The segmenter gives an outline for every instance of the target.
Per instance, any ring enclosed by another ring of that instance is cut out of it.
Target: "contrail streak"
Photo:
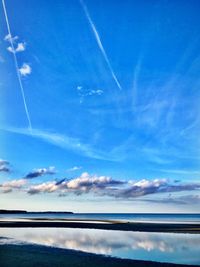
[[[88,9],[83,0],[80,0],[80,3],[83,9],[88,21],[93,32],[95,36],[96,41],[101,52],[105,60],[113,78],[117,86],[121,91],[122,89],[122,88],[114,72],[109,60],[102,43],[99,35],[94,23],[93,22],[90,16]]]
[[[32,126],[29,113],[26,102],[25,94],[24,93],[24,89],[21,78],[19,70],[19,67],[17,59],[16,54],[14,47],[12,36],[10,28],[10,26],[7,13],[6,6],[4,0],[2,0],[2,3],[5,17],[8,33],[10,38],[9,39],[10,44],[13,52],[14,61],[16,70],[19,83],[19,84],[21,91],[22,96],[25,110],[28,122],[29,128],[29,129],[32,133]]]

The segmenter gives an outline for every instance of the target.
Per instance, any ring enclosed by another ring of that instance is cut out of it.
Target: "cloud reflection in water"
[[[200,235],[183,234],[161,233],[132,232],[83,229],[59,229],[53,228],[49,229],[45,228],[33,229],[29,228],[23,229],[14,229],[9,228],[5,229],[1,229],[1,235],[14,238],[18,240],[50,246],[69,249],[78,250],[86,252],[116,256],[124,258],[138,259],[170,262],[194,264],[200,264],[199,254],[200,240]]]

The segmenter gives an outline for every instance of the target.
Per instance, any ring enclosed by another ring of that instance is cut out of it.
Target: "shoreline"
[[[192,267],[196,267],[199,265],[190,265],[170,263],[149,261],[138,260],[124,259],[101,255],[67,249],[58,248],[39,245],[25,244],[4,244],[0,245],[0,249],[1,267],[10,267],[17,266],[24,267],[28,266],[31,267],[40,266],[47,267],[51,262],[51,266],[58,267],[62,266],[65,267],[84,267],[88,266],[103,267],[107,266],[112,267],[143,267],[147,266],[152,267],[185,267],[183,266]]]
[[[45,220],[41,221],[37,220],[31,221],[0,221],[0,228],[28,228],[26,227],[35,228],[40,228],[44,227],[53,228],[70,228],[91,229],[110,230],[129,231],[150,232],[183,233],[196,234],[200,234],[200,224],[194,223],[186,223],[188,224],[180,223],[152,223],[146,222],[148,223],[142,222],[129,222],[109,221],[109,223],[104,221],[94,222],[90,222],[90,220],[84,220],[84,222],[80,221],[57,221]]]

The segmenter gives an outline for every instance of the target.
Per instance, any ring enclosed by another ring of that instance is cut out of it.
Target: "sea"
[[[56,228],[0,228],[0,246],[9,243],[20,245],[25,243],[37,245],[42,245],[92,253],[128,259],[143,260],[194,265],[200,265],[200,234],[166,233],[132,232],[108,230],[88,229]],[[72,214],[60,213],[53,213],[47,214],[37,213],[29,214],[18,214],[0,215],[0,220],[25,220],[33,218],[49,219],[92,220],[90,221],[107,220],[127,221],[134,222],[140,222],[185,223],[200,223],[200,214],[125,214],[121,213],[119,214],[107,213],[103,214],[79,213]]]
[[[114,220],[132,222],[144,222],[177,223],[200,223],[200,213],[198,214],[191,214],[175,213],[171,214],[167,213],[73,213],[57,212],[53,213],[53,212],[48,213],[34,212],[33,213],[29,212],[31,213],[17,214],[0,214],[0,219],[6,218],[7,219],[16,219],[21,218],[28,219],[35,218],[58,219],[68,219],[75,220],[79,219],[84,220]]]

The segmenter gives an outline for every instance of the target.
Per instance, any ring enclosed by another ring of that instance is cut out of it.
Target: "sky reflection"
[[[58,229],[54,228],[50,229],[45,228],[35,229],[28,228],[24,229],[14,229],[6,228],[1,230],[0,235],[17,239],[25,242],[29,242],[44,245],[77,250],[94,253],[115,256],[124,258],[159,261],[164,262],[169,262],[189,264],[196,264],[200,265],[199,251],[200,243],[200,235],[182,234],[160,233],[132,232],[98,230],[84,229]],[[11,241],[8,239],[0,239],[0,244]]]

